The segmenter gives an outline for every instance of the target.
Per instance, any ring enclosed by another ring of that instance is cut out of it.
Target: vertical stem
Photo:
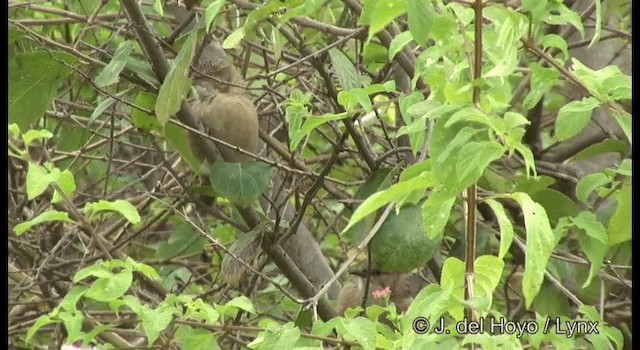
[[[466,242],[465,263],[465,300],[468,300],[474,296],[473,286],[474,274],[474,265],[476,253],[476,222],[477,188],[476,184],[473,184],[465,190],[465,233]],[[480,92],[479,85],[477,80],[481,77],[482,57],[482,11],[483,7],[482,0],[476,0],[473,6],[475,14],[474,32],[475,32],[473,80],[474,78],[473,93],[473,104],[479,107],[480,97]],[[469,320],[477,320],[475,312],[470,308],[465,308],[465,314]]]

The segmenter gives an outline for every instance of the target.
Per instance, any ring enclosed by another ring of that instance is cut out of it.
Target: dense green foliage
[[[200,21],[176,35],[175,8],[161,0],[142,2],[144,18],[169,64],[163,73],[144,42],[139,23],[125,13],[123,4],[140,1],[61,0],[37,5],[21,1],[9,1],[9,344],[16,349],[58,348],[67,342],[99,343],[99,348],[210,349],[312,349],[335,348],[394,349],[459,348],[471,343],[486,348],[626,348],[631,346],[631,151],[630,4],[622,0],[569,2],[532,0],[497,2],[425,0],[270,0],[263,2],[212,0],[192,1]],[[291,282],[297,278],[269,251],[254,263],[241,249],[232,249],[242,261],[231,285],[220,270],[224,256],[242,234],[261,235],[259,242],[290,238],[301,224],[312,232],[333,271],[369,248],[377,265],[389,271],[428,271],[429,281],[401,316],[393,304],[346,311],[346,315],[323,320],[318,317],[317,300]],[[191,89],[190,67],[206,34],[214,34],[240,67],[265,127],[265,147],[255,162],[243,164],[214,163],[204,180],[196,175],[199,165],[188,149],[181,106]],[[465,261],[466,190],[477,186],[475,261]],[[296,214],[286,220],[279,201],[267,210],[257,204],[270,188],[281,193]],[[465,315],[471,312],[483,331],[475,331]],[[419,332],[417,319],[432,325],[426,332]],[[474,80],[474,66],[480,58],[481,77]],[[246,208],[254,210],[256,223],[249,220]],[[276,187],[272,178],[279,173],[284,180]]]

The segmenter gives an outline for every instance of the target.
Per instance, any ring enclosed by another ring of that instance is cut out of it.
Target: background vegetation
[[[139,1],[9,1],[9,260],[9,347],[19,349],[59,348],[64,343],[98,343],[100,348],[213,349],[217,348],[290,349],[349,348],[416,349],[474,344],[483,348],[631,348],[631,155],[630,2],[621,0],[533,1],[354,0],[184,1],[199,17],[197,26],[187,26],[175,4],[159,1],[140,2],[143,16],[132,15]],[[211,189],[180,158],[193,162],[185,146],[184,128],[194,127],[179,107],[190,88],[189,65],[206,33],[214,33],[240,68],[261,118],[264,148],[253,163],[229,167],[222,163],[211,169]],[[371,238],[376,261],[396,271],[420,273],[430,282],[400,317],[393,306],[369,308],[363,315],[354,310],[338,318],[330,301],[286,259],[282,243],[303,228],[312,232],[320,252],[340,283],[348,279],[347,269],[360,262]],[[455,326],[466,314],[473,319],[510,320],[526,330],[461,334]],[[411,324],[419,316],[436,326],[442,319],[448,332],[417,335]],[[253,262],[234,242],[253,237],[265,253]],[[267,188],[281,197],[266,211],[256,203]],[[224,271],[229,248],[250,265]],[[464,215],[471,200],[478,199],[476,215]],[[468,257],[466,242],[475,242],[475,259]],[[585,326],[573,335],[567,332],[577,324]],[[214,190],[216,201],[203,199]],[[286,203],[293,211],[283,218]],[[377,317],[387,311],[390,322]]]

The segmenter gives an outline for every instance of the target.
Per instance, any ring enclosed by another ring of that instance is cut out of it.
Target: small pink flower
[[[385,298],[385,299],[389,297],[391,293],[390,286],[389,288],[388,286],[383,289],[378,290],[374,290],[372,293],[373,297],[377,299]]]

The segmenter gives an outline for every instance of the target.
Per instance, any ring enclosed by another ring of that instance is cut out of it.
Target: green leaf
[[[32,130],[28,130],[22,135],[22,139],[25,145],[25,146],[29,146],[33,144],[35,140],[45,139],[49,139],[53,137],[53,134],[49,131],[45,129],[37,130],[30,129]],[[15,125],[17,124],[12,124]]]
[[[18,125],[14,123],[12,124],[10,124],[8,128],[9,136],[15,138],[19,137],[20,135],[20,129]]]
[[[563,54],[563,60],[565,61],[569,58],[568,45],[566,41],[562,36],[555,34],[547,34],[542,38],[541,44],[544,50],[546,50],[551,47],[559,49]],[[555,70],[552,71],[556,72]]]
[[[165,138],[171,147],[176,150],[192,169],[197,173],[201,173],[201,163],[191,151],[188,144],[186,130],[172,123],[169,123],[165,125],[163,132]]]
[[[631,116],[626,114],[613,113],[613,117],[618,123],[630,143],[632,142],[632,133]]]
[[[311,131],[315,129],[319,126],[332,121],[345,119],[350,116],[346,113],[341,113],[339,114],[328,114],[318,117],[313,116],[309,115],[305,120],[301,128],[294,130],[290,130],[291,143],[290,144],[291,149],[296,149],[299,144],[305,137],[309,135]]]
[[[610,220],[608,226],[608,241],[610,245],[616,244],[631,240],[631,234],[632,210],[631,184],[630,180],[626,180],[622,183],[622,187],[615,197],[617,201],[617,208]]]
[[[238,296],[226,303],[225,306],[238,308],[249,313],[253,314],[257,313],[250,299],[245,296]]]
[[[595,0],[595,14],[596,12],[595,29],[594,34],[591,41],[587,47],[591,48],[593,44],[599,41],[601,35],[602,25],[602,11],[601,0]]]
[[[526,174],[527,177],[531,175],[532,176],[537,176],[537,172],[535,166],[535,160],[532,151],[521,143],[515,145],[515,150],[520,153],[523,158],[525,162]]]
[[[98,277],[96,278],[110,277],[111,275],[110,271],[107,269],[106,264],[108,263],[100,263],[92,265],[83,268],[75,274],[73,278],[73,282],[78,282],[88,277]]]
[[[267,350],[276,349],[294,349],[294,345],[300,339],[300,330],[291,322],[289,322],[284,325],[280,325],[273,322],[268,325],[264,331],[259,334],[259,336],[246,346],[252,349]]]
[[[480,132],[481,130],[469,127],[464,127],[455,133],[455,135],[445,147],[444,149],[437,154],[436,164],[441,165],[455,157],[463,145],[468,143],[471,138],[476,134]]]
[[[489,308],[492,296],[500,280],[504,266],[503,260],[494,256],[484,255],[477,258],[474,263],[474,298],[489,298]],[[441,279],[441,284],[445,287],[449,287],[453,289],[452,295],[461,299],[464,297],[465,273],[465,263],[456,257],[451,257],[446,259],[443,265]],[[452,317],[457,320],[462,320],[464,307],[459,304],[448,310]]]
[[[534,193],[529,194],[532,200],[540,204],[548,214],[548,217],[552,225],[556,223],[561,217],[570,216],[574,216],[578,214],[578,209],[573,200],[564,194],[556,190],[548,188],[546,188]]]
[[[161,304],[158,308],[147,310],[141,315],[143,328],[148,339],[148,344],[153,344],[156,340],[161,332],[167,328],[173,319],[173,312],[172,308],[165,305],[166,304]]]
[[[364,350],[371,349],[371,350],[375,349],[377,331],[376,333],[376,324],[372,321],[366,318],[362,317],[356,317],[348,322],[346,326],[348,333],[344,335],[346,339],[353,338]]]
[[[232,202],[241,206],[245,206],[252,203],[269,188],[272,174],[271,165],[260,162],[233,163],[221,162],[215,162],[211,167],[210,175],[209,175],[211,186],[215,191]]]
[[[392,61],[396,54],[403,50],[403,48],[413,40],[411,32],[405,31],[394,37],[391,42],[389,48],[389,55],[388,57],[389,61]]]
[[[209,32],[211,27],[211,26],[216,18],[221,8],[225,5],[226,1],[227,0],[216,0],[207,6],[207,7],[205,11],[205,15],[206,31]]]
[[[433,26],[436,15],[431,1],[419,0],[407,0],[407,12],[408,24],[410,32],[415,41],[423,48],[427,48],[426,44],[429,38],[430,33]]]
[[[151,85],[156,86],[160,85],[160,83],[152,68],[150,64],[147,60],[140,60],[139,58],[129,57],[126,60],[126,69],[136,74]]]
[[[155,108],[155,112],[159,122],[164,126],[170,118],[173,115],[179,111],[182,101],[189,91],[193,80],[189,76],[189,68],[194,56],[197,39],[197,31],[193,31],[186,40],[171,67],[160,88],[156,102]]]
[[[513,240],[514,232],[513,226],[503,207],[501,203],[493,199],[488,199],[484,202],[490,206],[496,217],[500,228],[500,246],[499,251],[498,258],[503,259],[511,245]]]
[[[344,90],[348,91],[354,89],[363,87],[362,83],[360,79],[360,75],[353,64],[347,56],[342,52],[334,48],[332,48],[329,52],[332,64],[336,72],[340,84]]]
[[[474,298],[487,297],[491,300],[494,292],[500,281],[504,266],[504,261],[497,257],[489,255],[483,255],[476,258],[474,265],[475,274],[474,277]]]
[[[449,219],[452,207],[456,198],[456,194],[446,190],[442,187],[438,188],[433,190],[427,199],[422,205],[422,222],[428,237],[432,239],[436,237],[442,237],[445,226]]]
[[[100,102],[96,107],[92,113],[89,119],[90,123],[97,119],[100,115],[101,116],[104,111],[114,103],[116,102],[116,99],[112,97],[108,97]]]
[[[16,235],[21,235],[29,230],[34,226],[47,222],[59,221],[63,222],[72,223],[76,223],[68,217],[68,213],[54,210],[50,210],[45,212],[32,219],[21,223],[16,225],[14,229]]]
[[[162,6],[163,1],[161,0],[155,0],[154,3],[153,7],[156,12],[162,17],[164,16],[164,12],[163,5]]]
[[[530,91],[523,101],[523,107],[528,110],[532,109],[540,100],[545,94],[549,92],[554,85],[559,81],[559,74],[556,69],[552,68],[542,67],[538,62],[532,62],[529,66],[531,73]]]
[[[379,168],[372,173],[365,182],[360,187],[356,193],[354,199],[364,200],[376,192],[389,187],[394,176],[396,176],[398,168],[393,169],[383,168]],[[366,220],[361,221],[350,229],[344,232],[342,236],[346,238],[348,242],[357,245],[372,227],[376,218],[370,217]],[[406,172],[412,172],[426,162],[424,162],[409,167],[400,175],[400,181],[408,179],[401,176]],[[419,171],[415,176],[419,175],[423,171]]]
[[[584,26],[580,17],[577,13],[573,11],[565,5],[554,1],[547,6],[547,10],[546,14],[542,17],[544,22],[553,25],[559,25],[570,24],[576,28],[580,33],[582,38],[584,39],[585,32],[584,31]]]
[[[52,99],[56,94],[60,84],[72,70],[54,59],[60,52],[54,52],[37,51],[20,53],[13,56],[9,63],[9,84],[10,88],[8,92],[9,106],[9,123],[15,123],[23,130],[28,130],[30,125],[38,121],[49,107]]]
[[[74,176],[72,172],[68,170],[64,170],[57,176],[56,180],[57,186],[61,189],[63,193],[67,198],[75,192],[76,186],[75,180]],[[58,188],[54,192],[51,203],[59,203],[64,200],[62,195],[58,192]]]
[[[45,192],[50,184],[56,181],[60,172],[58,168],[53,168],[50,173],[45,167],[35,163],[29,162],[26,178],[26,187],[28,200],[31,200]]]
[[[624,176],[632,177],[632,160],[630,159],[623,159],[617,169],[614,169],[615,172]]]
[[[365,200],[354,212],[348,224],[341,233],[341,235],[358,222],[376,211],[383,206],[395,200],[397,200],[410,194],[416,190],[421,190],[433,186],[433,180],[431,172],[426,172],[407,181],[399,182],[382,191],[377,192]]]
[[[582,211],[575,217],[572,220],[575,225],[582,230],[588,235],[606,245],[608,244],[608,237],[606,229],[603,224],[599,222],[596,217],[592,212]]]
[[[544,11],[548,2],[547,0],[522,0],[522,12],[530,12],[532,21],[539,21],[542,17],[544,15]]]
[[[576,186],[576,198],[584,204],[588,204],[588,199],[591,193],[595,190],[611,182],[611,180],[608,176],[603,173],[593,173],[587,175],[580,179]]]
[[[155,257],[159,259],[167,259],[176,257],[181,255],[186,256],[200,252],[205,246],[205,239],[190,225],[186,223],[179,223],[174,226],[173,233],[166,241],[159,244],[156,252]]]
[[[131,120],[133,125],[138,128],[148,131],[161,131],[160,125],[157,119],[154,115],[147,113],[137,108],[133,108],[131,114]],[[157,99],[157,95],[142,91],[135,97],[135,105],[152,111],[154,108],[155,103]]]
[[[578,238],[578,243],[586,255],[590,262],[590,267],[588,276],[582,286],[583,289],[589,286],[593,278],[597,275],[599,270],[608,251],[608,245],[590,235],[580,235]]]
[[[146,277],[152,280],[160,280],[161,278],[160,276],[152,266],[143,263],[139,263],[134,261],[132,261],[133,265],[135,271],[139,272],[145,276]]]
[[[599,101],[593,97],[588,97],[581,100],[569,102],[559,110],[555,124],[556,138],[560,141],[566,140],[580,133],[589,122],[593,109],[599,106]]]
[[[71,288],[60,303],[60,308],[67,311],[72,312],[77,312],[77,304],[81,297],[85,294],[89,287],[80,285],[76,285]]]
[[[505,147],[496,142],[488,141],[483,142],[469,142],[462,147],[458,156],[456,169],[457,181],[454,188],[464,188],[476,182],[491,162],[501,157],[505,151]]]
[[[216,339],[210,331],[200,328],[193,328],[183,325],[178,325],[175,335],[177,341],[182,349],[205,350],[216,350],[220,349]]]
[[[67,332],[68,341],[74,341],[83,337],[83,333],[81,329],[84,316],[80,313],[71,313],[63,311],[59,313],[58,317],[62,322]]]
[[[512,334],[505,334],[493,335],[486,332],[482,333],[469,334],[465,335],[461,343],[463,347],[472,343],[479,345],[479,348],[486,349],[524,349],[518,337]],[[469,346],[465,347],[469,349]]]
[[[45,314],[41,316],[40,316],[29,329],[27,332],[26,336],[26,340],[28,343],[31,339],[39,329],[47,325],[57,323],[57,321],[52,318],[49,314]]]
[[[245,27],[240,27],[230,34],[224,41],[221,46],[224,49],[231,49],[237,46],[240,41],[244,38],[245,34]]]
[[[576,162],[580,161],[585,160],[599,154],[612,152],[619,153],[624,155],[628,150],[628,148],[624,141],[612,139],[608,139],[603,141],[589,146],[583,149],[569,159],[572,162]]]
[[[116,49],[112,59],[102,70],[94,80],[97,86],[104,87],[111,85],[119,81],[119,76],[121,72],[125,67],[127,63],[127,60],[133,50],[134,46],[132,41],[126,41],[121,43]]]
[[[138,224],[141,220],[139,213],[137,211],[136,207],[127,201],[123,200],[109,201],[102,200],[92,203],[87,203],[84,208],[84,212],[92,215],[102,211],[113,211],[117,212],[121,214],[130,222],[134,224]]]
[[[524,193],[514,193],[508,196],[518,202],[522,209],[524,216],[527,240],[526,245],[525,268],[522,282],[526,308],[530,307],[540,288],[544,279],[544,275],[549,258],[554,248],[555,242],[554,234],[551,228],[546,212],[542,206],[532,201],[530,197]]]
[[[481,131],[475,128],[454,126],[450,128],[445,128],[442,121],[436,121],[431,140],[431,155],[435,160],[434,167],[439,170],[433,174],[441,183],[451,185],[453,182],[453,187],[457,188],[455,184],[457,180],[456,167],[461,148],[468,143],[470,139]]]
[[[369,36],[367,40],[368,41],[376,34],[390,24],[393,20],[406,12],[407,8],[407,0],[370,0],[365,2],[364,1],[360,20],[360,24],[365,25],[369,25]]]
[[[436,283],[428,285],[419,292],[401,320],[403,333],[406,335],[410,332],[414,332],[411,326],[412,322],[418,317],[425,317],[433,324],[439,323],[439,318],[451,309],[454,303],[452,303],[454,286],[450,284],[446,284],[442,287]]]
[[[572,71],[576,76],[596,98],[602,101],[613,101],[623,99],[631,99],[631,77],[621,72],[620,68],[614,65],[610,65],[598,70],[593,70],[585,65],[575,58],[572,58]]]
[[[91,285],[89,289],[85,294],[86,297],[101,302],[108,302],[112,300],[120,298],[131,287],[133,280],[133,275],[131,269],[124,269],[119,272],[115,273],[105,270],[100,273],[101,277]]]

